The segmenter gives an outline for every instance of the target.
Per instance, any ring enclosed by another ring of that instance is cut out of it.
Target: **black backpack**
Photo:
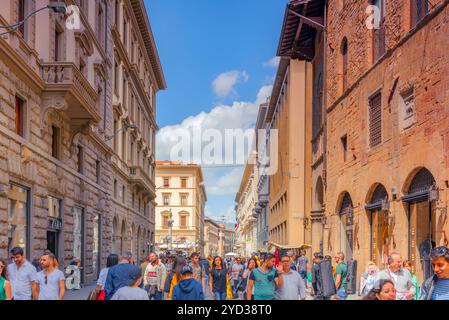
[[[319,282],[321,282],[321,292],[324,297],[330,297],[336,294],[337,292],[335,285],[334,278],[332,272],[332,266],[331,261],[325,259],[325,260],[320,261],[318,264],[320,272],[319,271],[320,277]]]
[[[348,261],[347,262],[347,290],[347,294],[356,294],[357,292],[357,261],[352,259]]]

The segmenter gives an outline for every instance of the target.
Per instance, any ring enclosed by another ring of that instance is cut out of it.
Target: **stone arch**
[[[435,186],[436,182],[434,177],[432,173],[425,167],[418,167],[413,170],[406,179],[402,189],[403,194],[408,195],[416,194],[422,193],[423,194],[429,191],[431,187]]]
[[[340,227],[339,247],[340,251],[344,252],[346,260],[351,260],[353,256],[354,246],[354,218],[353,201],[348,191],[343,191],[339,198],[339,202],[337,208],[337,212],[340,219],[339,223]]]
[[[388,193],[386,189],[383,184],[379,183],[374,183],[369,189],[366,196],[365,202],[367,205],[374,204],[380,204],[379,202],[385,199],[389,199]]]
[[[118,221],[117,217],[114,217],[112,223],[112,245],[111,252],[116,254],[118,252],[117,247],[117,240],[116,242],[118,235]]]

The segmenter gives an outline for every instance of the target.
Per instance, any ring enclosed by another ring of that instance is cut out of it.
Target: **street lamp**
[[[105,141],[108,141],[114,138],[119,132],[123,131],[127,131],[129,129],[135,130],[139,127],[136,126],[138,125],[132,124],[128,125],[124,125],[123,128],[122,128],[117,131],[112,135],[111,136],[107,136],[105,137]]]
[[[1,26],[0,25],[0,29],[7,29],[8,31],[1,33],[0,32],[0,37],[10,33],[16,30],[21,26],[29,19],[33,16],[42,11],[47,9],[51,9],[52,10],[56,13],[66,13],[67,11],[65,3],[61,2],[55,2],[32,12],[26,16],[23,20],[11,25]]]

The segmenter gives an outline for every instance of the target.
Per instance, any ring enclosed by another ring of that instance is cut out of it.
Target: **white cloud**
[[[183,159],[170,158],[171,149],[178,143],[178,136],[174,133],[178,130],[187,130],[193,133],[194,128],[199,128],[203,132],[208,129],[217,129],[224,136],[225,129],[239,129],[246,130],[254,127],[258,112],[259,105],[266,101],[267,97],[271,94],[272,86],[261,86],[255,102],[246,102],[236,101],[229,105],[219,105],[215,107],[209,112],[203,112],[185,119],[179,124],[164,127],[160,129],[156,137],[156,158],[159,160],[179,160],[201,164],[201,159]],[[207,196],[231,196],[230,201],[234,202],[234,196],[238,191],[244,167],[239,165],[238,167],[212,168],[203,168]],[[235,146],[234,155],[246,153],[249,150],[239,150],[240,146]],[[189,144],[192,151],[193,140]]]
[[[233,70],[233,71],[224,72],[219,75],[214,79],[212,84],[214,93],[219,97],[223,98],[227,97],[231,95],[236,95],[236,92],[234,88],[237,83],[244,83],[248,81],[249,77],[246,71]]]
[[[236,167],[226,171],[224,174],[219,177],[208,177],[209,182],[214,182],[211,184],[205,183],[208,195],[216,196],[231,195],[235,195],[240,185],[243,173],[244,167]]]
[[[229,207],[217,213],[213,212],[211,212],[206,206],[206,216],[218,222],[222,222],[224,217],[224,222],[227,223],[235,223],[236,221],[236,216],[234,208],[234,206],[229,206]]]
[[[185,119],[179,124],[164,127],[160,129],[157,135],[156,158],[159,160],[184,160],[182,159],[171,159],[170,154],[173,147],[179,143],[179,137],[175,133],[179,130],[187,130],[192,133],[191,136],[193,140],[193,129],[199,129],[203,132],[209,129],[218,129],[224,138],[226,129],[239,129],[246,130],[254,127],[257,116],[259,105],[266,101],[267,97],[271,94],[272,86],[263,86],[259,91],[255,102],[246,102],[236,101],[229,105],[219,105],[215,107],[209,112],[203,112]],[[190,150],[193,150],[193,143],[194,141],[190,141]],[[245,150],[236,150],[235,153],[242,152]]]
[[[268,67],[277,68],[279,64],[280,60],[280,57],[276,56],[274,57],[268,61],[263,64],[264,67]]]

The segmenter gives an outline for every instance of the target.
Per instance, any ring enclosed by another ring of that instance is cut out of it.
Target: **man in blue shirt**
[[[125,252],[118,264],[114,266],[109,269],[105,285],[105,300],[110,300],[117,290],[123,287],[127,286],[131,279],[130,276],[135,268],[131,263],[132,259],[132,255],[131,252]]]
[[[430,252],[430,256],[434,275],[428,279],[424,282],[421,288],[420,296],[420,300],[449,300],[449,248],[442,246],[434,249]]]

